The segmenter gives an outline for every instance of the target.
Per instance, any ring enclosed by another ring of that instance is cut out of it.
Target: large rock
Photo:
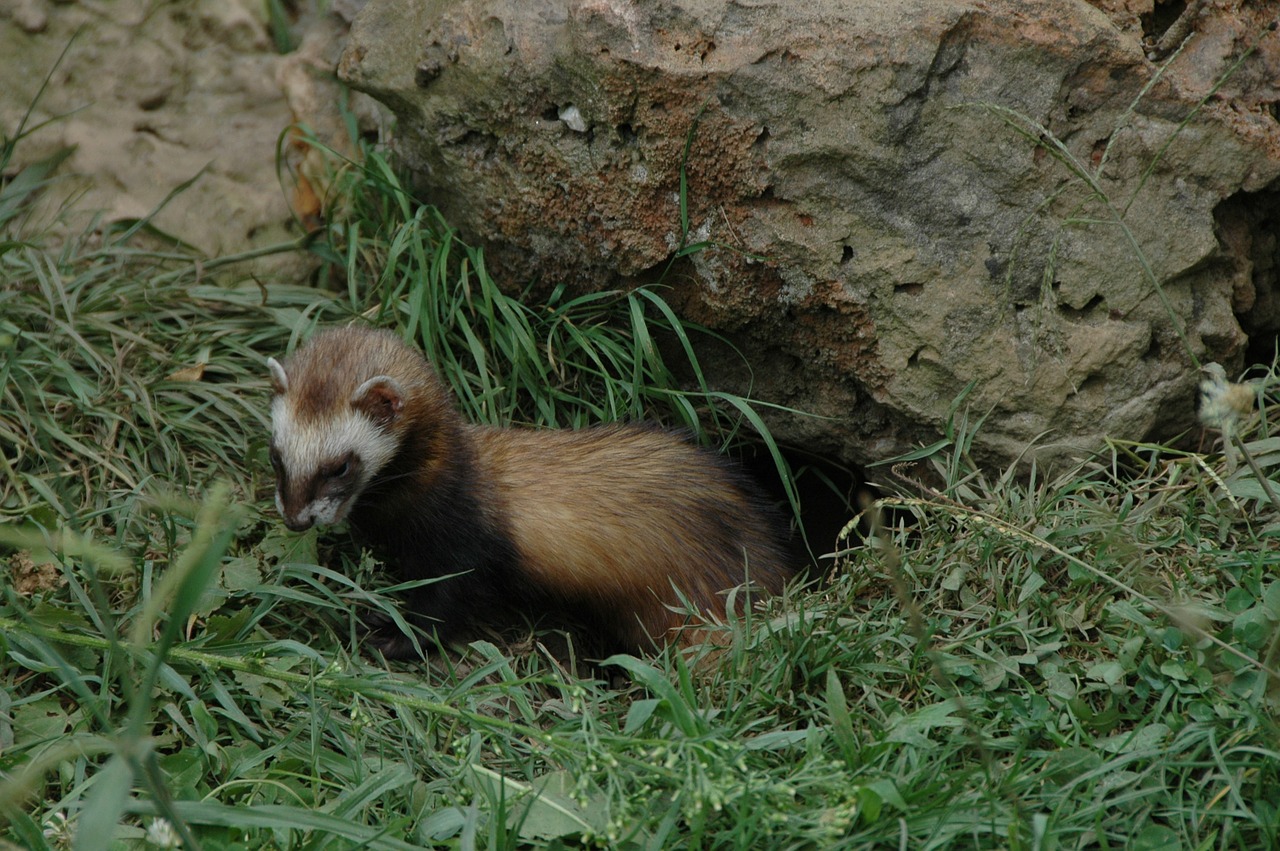
[[[830,419],[773,416],[782,437],[865,464],[935,439],[955,396],[971,380],[970,406],[990,415],[975,447],[993,462],[1016,458],[1035,441],[1041,453],[1092,451],[1108,436],[1135,440],[1193,422],[1194,358],[1240,366],[1248,336],[1276,331],[1274,220],[1280,208],[1280,137],[1275,114],[1280,47],[1260,3],[1228,13],[1212,5],[1163,75],[1156,41],[1173,22],[1151,13],[1150,3],[1112,1],[1105,12],[1082,2],[919,0],[889,3],[829,0],[792,4],[715,0],[373,0],[356,20],[339,76],[389,105],[398,117],[398,145],[431,198],[468,237],[485,245],[491,266],[514,287],[531,278],[588,289],[655,280],[683,244],[715,243],[680,260],[664,280],[686,315],[726,332],[749,354],[756,396]],[[747,373],[730,357],[721,362],[720,380],[745,389]]]

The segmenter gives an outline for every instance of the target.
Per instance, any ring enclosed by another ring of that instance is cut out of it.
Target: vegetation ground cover
[[[618,677],[551,650],[550,637],[532,632],[513,641],[480,641],[426,665],[382,665],[360,651],[361,618],[397,609],[388,576],[341,536],[288,535],[270,510],[264,357],[284,351],[313,325],[363,319],[402,330],[438,363],[472,419],[567,428],[606,419],[656,417],[724,445],[763,425],[758,406],[703,385],[695,351],[702,330],[681,323],[655,290],[571,298],[562,289],[516,299],[494,285],[479,253],[403,189],[387,159],[375,151],[336,173],[326,228],[286,247],[317,259],[316,281],[259,283],[242,258],[203,259],[144,221],[55,239],[33,204],[56,161],[6,177],[0,190],[0,538],[4,578],[0,617],[0,837],[16,847],[727,848],[1258,848],[1278,845],[1280,767],[1275,720],[1280,610],[1275,508],[1262,484],[1280,462],[1270,420],[1274,370],[1259,377],[1260,416],[1247,436],[1248,465],[1161,445],[1119,445],[1071,470],[982,470],[967,451],[982,418],[958,399],[944,439],[880,470],[883,497],[821,563],[820,580],[727,624],[732,639],[713,653],[613,659]]]

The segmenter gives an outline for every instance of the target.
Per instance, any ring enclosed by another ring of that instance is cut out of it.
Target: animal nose
[[[303,532],[310,528],[313,524],[313,519],[309,517],[302,519],[295,517],[284,515],[283,519],[286,527],[293,532]]]

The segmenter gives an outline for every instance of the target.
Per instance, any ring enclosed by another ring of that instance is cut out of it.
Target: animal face
[[[275,393],[271,406],[272,420],[271,462],[277,478],[275,503],[288,529],[301,532],[315,525],[332,525],[344,521],[372,479],[389,463],[399,447],[393,427],[403,408],[403,395],[399,385],[387,376],[377,376],[362,383],[333,410],[315,411],[315,406],[303,404],[306,387],[291,388],[285,369],[272,358],[269,362]]]
[[[368,483],[395,453],[394,441],[364,416],[351,410],[325,422],[299,423],[289,409],[287,397],[278,397],[272,405],[273,431],[271,450],[271,461],[277,477],[276,505],[287,526],[294,531],[303,531],[314,524],[332,525],[343,521]]]

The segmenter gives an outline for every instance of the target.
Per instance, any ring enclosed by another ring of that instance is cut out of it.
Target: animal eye
[[[348,475],[351,471],[352,466],[349,456],[340,463],[330,467],[323,472],[324,476],[329,479],[339,479]]]

